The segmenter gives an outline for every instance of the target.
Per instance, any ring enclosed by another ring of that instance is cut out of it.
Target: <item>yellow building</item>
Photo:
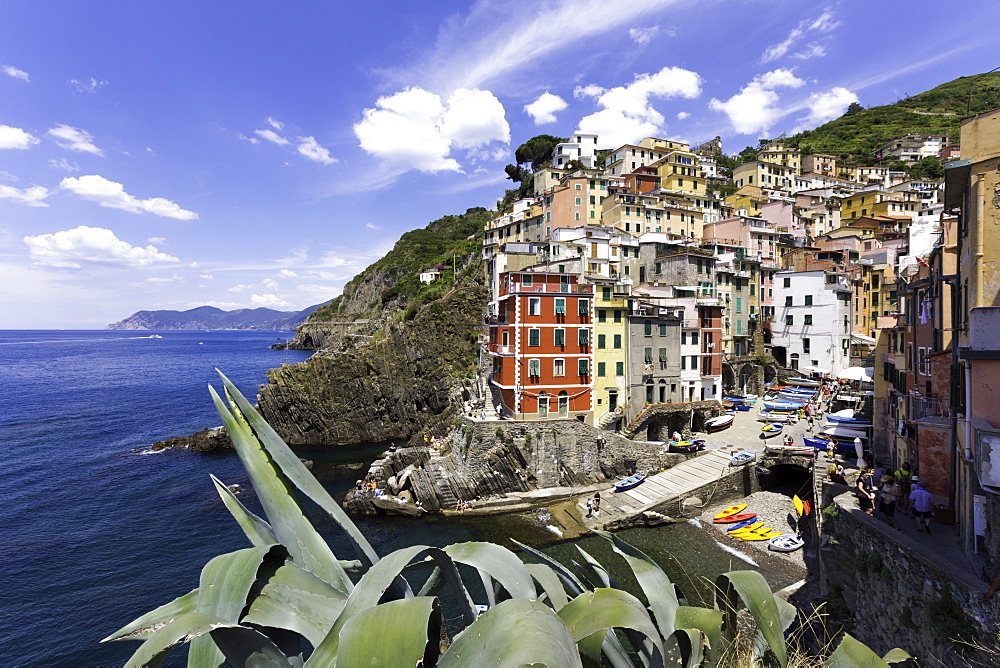
[[[760,161],[752,161],[740,165],[734,168],[732,178],[734,183],[738,188],[744,186],[756,186],[761,188],[791,192],[795,184],[796,168],[790,166]]]
[[[600,427],[606,427],[617,418],[616,408],[627,406],[628,398],[628,342],[627,329],[628,297],[631,293],[631,284],[617,281],[600,281],[595,284],[594,315],[594,364],[593,389],[595,400],[595,424]]]
[[[728,208],[735,213],[742,208],[746,211],[744,215],[750,217],[761,217],[763,205],[767,203],[768,199],[763,194],[763,189],[757,186],[744,185],[737,189],[735,193],[725,198],[725,203]]]
[[[841,201],[841,219],[842,223],[862,217],[886,216],[914,218],[918,213],[920,206],[919,200],[913,192],[892,192],[881,190],[875,190],[858,193],[845,198]]]
[[[772,142],[764,145],[761,150],[757,152],[757,160],[759,161],[790,168],[793,170],[792,174],[801,174],[801,154],[798,148],[788,147],[779,142]]]

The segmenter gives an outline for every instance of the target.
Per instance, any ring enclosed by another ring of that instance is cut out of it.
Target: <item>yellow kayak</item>
[[[765,522],[761,521],[739,529],[729,532],[730,535],[738,537],[745,533],[752,532],[758,530],[764,526]]]
[[[797,515],[802,517],[804,505],[802,500],[796,495],[794,495],[792,501],[793,499],[793,504]]]
[[[776,536],[783,535],[784,532],[778,531],[771,529],[766,529],[758,531],[745,533],[740,534],[738,537],[746,541],[753,541],[768,540]]]
[[[721,519],[738,513],[747,508],[747,504],[737,504],[722,511],[715,515],[713,519]]]

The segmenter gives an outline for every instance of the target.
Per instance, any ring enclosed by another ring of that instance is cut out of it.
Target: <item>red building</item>
[[[514,271],[501,274],[494,317],[491,322],[488,352],[493,358],[492,384],[500,393],[505,414],[516,419],[542,419],[550,417],[578,417],[590,423],[592,412],[593,327],[592,322],[593,286],[577,284],[577,275],[523,271]]]

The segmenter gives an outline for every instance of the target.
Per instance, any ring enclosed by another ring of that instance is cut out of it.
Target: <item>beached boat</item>
[[[741,512],[746,509],[748,504],[742,503],[744,504],[737,504],[721,511],[714,516],[713,519],[719,519],[731,516]]]
[[[748,541],[758,541],[769,540],[784,534],[784,532],[769,528],[763,530],[740,533],[738,537],[743,540]]]
[[[793,414],[762,410],[758,414],[757,420],[763,422],[790,422],[792,423],[797,422],[797,416]]]
[[[804,378],[790,378],[786,380],[786,384],[800,387],[815,388],[819,388],[821,385],[821,381]]]
[[[813,438],[803,436],[803,442],[804,444],[817,450],[826,451],[828,448],[830,440],[823,438]],[[853,442],[840,442],[833,438],[834,448],[836,452],[854,452]]]
[[[635,487],[642,483],[645,479],[646,475],[641,473],[637,473],[614,484],[614,487],[616,492],[626,491]]]
[[[701,449],[698,444],[690,441],[684,441],[680,442],[672,442],[668,444],[668,452],[673,453],[686,453],[695,452]]]
[[[749,411],[753,408],[751,404],[738,404],[735,408],[739,411],[745,411],[743,412]]]
[[[768,550],[779,552],[792,552],[801,548],[804,546],[804,541],[800,536],[788,534],[772,537],[768,545]]]
[[[867,439],[867,431],[864,430],[852,429],[837,425],[827,426],[819,433],[839,439],[847,439],[860,438],[863,440]]]
[[[769,437],[781,433],[783,429],[783,424],[778,422],[774,422],[768,424],[761,428],[761,430],[765,437]]]
[[[803,402],[781,401],[764,401],[764,408],[771,410],[796,411],[804,407],[806,403]]]
[[[852,424],[856,428],[867,427],[871,427],[872,425],[871,421],[858,418],[849,418],[832,415],[827,415],[826,417],[827,421],[837,426],[842,425],[848,428],[852,428]]]
[[[756,457],[756,452],[745,450],[737,453],[731,456],[731,466],[735,466],[747,463],[754,460]]]
[[[816,449],[808,446],[802,446],[775,444],[769,444],[765,446],[765,453],[780,456],[811,456],[815,453]]]
[[[757,517],[757,513],[739,513],[712,520],[714,524],[733,524],[742,523],[753,520]]]
[[[710,433],[720,431],[729,428],[734,422],[734,415],[723,415],[721,416],[713,417],[705,422],[705,430]]]

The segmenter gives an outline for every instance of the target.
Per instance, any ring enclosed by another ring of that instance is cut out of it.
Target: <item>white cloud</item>
[[[264,278],[261,283],[263,287],[269,290],[273,291],[279,289],[279,284],[276,280],[269,278]]]
[[[596,97],[596,102],[605,109],[582,118],[578,125],[579,131],[598,134],[602,144],[617,146],[661,133],[663,129],[664,116],[651,105],[651,98],[670,98],[679,96],[689,99],[697,97],[701,92],[701,77],[695,72],[675,67],[665,67],[654,74],[638,74],[632,83],[605,90],[593,84],[578,88],[573,94],[578,97]]]
[[[152,245],[143,248],[131,245],[117,238],[111,230],[84,226],[80,226],[70,230],[35,236],[24,236],[23,241],[29,246],[29,254],[35,265],[79,269],[85,264],[99,264],[129,267],[143,267],[158,263],[172,263],[179,262],[178,258],[162,253]]]
[[[249,289],[253,289],[255,286],[252,284],[239,284],[228,288],[228,291],[236,293],[237,292],[241,292]]]
[[[364,224],[367,229],[376,230],[380,230],[383,228],[382,227],[375,224],[369,222],[369,223]]]
[[[555,113],[567,108],[567,102],[560,97],[547,91],[542,94],[533,102],[524,106],[524,110],[534,121],[535,125],[541,125],[555,122],[557,119]]]
[[[83,129],[75,128],[65,124],[60,124],[48,130],[47,134],[51,138],[61,147],[68,150],[91,153],[97,155],[103,155],[103,151],[94,145],[92,135]]]
[[[806,129],[811,129],[826,122],[842,116],[850,104],[860,100],[856,94],[844,87],[836,87],[827,92],[811,94],[805,103],[809,110],[809,115],[802,120],[799,128],[795,132]]]
[[[199,279],[200,278],[204,280],[213,280],[215,276],[209,273],[204,273],[199,275]]]
[[[28,73],[13,66],[9,65],[0,65],[0,71],[2,71],[9,76],[26,82],[31,81]]]
[[[69,80],[69,83],[75,88],[77,92],[91,94],[96,93],[98,89],[108,84],[108,81],[104,80],[99,81],[92,77],[88,80],[81,81],[74,79]]]
[[[818,18],[811,20],[807,19],[800,22],[796,27],[791,30],[783,41],[767,47],[761,57],[760,62],[764,64],[778,59],[788,54],[791,49],[810,33],[824,35],[831,32],[840,25],[840,21],[836,20],[831,9],[827,8]],[[792,57],[806,59],[826,55],[825,43],[829,37],[813,42],[806,46],[805,50],[797,53],[793,53]]]
[[[260,140],[255,137],[243,135],[242,132],[238,135],[240,139],[247,141],[252,144],[258,144]]]
[[[38,139],[29,133],[19,128],[5,125],[0,125],[0,149],[27,149],[31,146],[38,143]]]
[[[684,120],[692,115],[688,112],[682,111],[678,112],[676,116],[678,120]]]
[[[44,187],[40,186],[36,186],[20,189],[10,186],[4,185],[0,185],[0,199],[6,199],[33,207],[46,207],[49,205],[43,201],[49,194],[48,190]]]
[[[151,237],[147,239],[147,243],[156,244],[163,244],[166,242],[166,238],[162,237]]]
[[[314,137],[311,136],[307,137],[298,137],[299,144],[297,148],[298,153],[313,161],[326,165],[337,162],[337,160],[331,156],[329,151],[324,147],[320,146]]]
[[[124,210],[133,213],[149,213],[154,215],[182,220],[198,219],[197,213],[183,209],[172,201],[159,197],[139,199],[125,192],[123,185],[106,179],[98,175],[85,175],[78,178],[68,177],[61,181],[60,186],[88,200],[97,202],[104,207]]]
[[[264,120],[268,124],[275,130],[280,131],[284,128],[284,124],[273,117],[269,117]]]
[[[174,274],[169,277],[151,277],[146,279],[147,282],[158,284],[166,284],[180,282],[184,280],[179,274]]]
[[[426,172],[457,171],[461,169],[458,161],[448,155],[455,149],[473,149],[495,141],[509,142],[510,132],[501,102],[489,91],[459,89],[453,92],[445,104],[438,95],[415,86],[389,96],[378,98],[375,108],[365,109],[363,119],[354,126],[354,131],[363,150],[390,163]]]
[[[49,165],[55,168],[70,172],[79,171],[80,168],[78,164],[69,162],[66,158],[61,158],[57,160],[55,159],[49,159]]]
[[[279,275],[284,278],[297,278],[298,274],[295,271],[286,269],[282,269],[279,271]]]
[[[251,294],[250,303],[251,308],[259,308],[259,307],[275,309],[286,309],[290,307],[290,303],[280,299],[276,295],[268,293],[269,294]]]
[[[781,68],[757,76],[738,93],[724,102],[714,98],[708,103],[711,110],[725,112],[736,132],[742,134],[764,133],[785,113],[776,107],[779,97],[773,89],[781,87],[798,88],[806,83],[798,78],[788,69]]]
[[[255,134],[268,141],[280,145],[286,145],[290,142],[285,138],[279,135],[271,129],[264,129],[262,130],[255,130]]]
[[[638,28],[633,28],[629,29],[629,37],[636,43],[640,45],[646,45],[657,35],[660,30],[660,26],[650,26],[652,27]]]

